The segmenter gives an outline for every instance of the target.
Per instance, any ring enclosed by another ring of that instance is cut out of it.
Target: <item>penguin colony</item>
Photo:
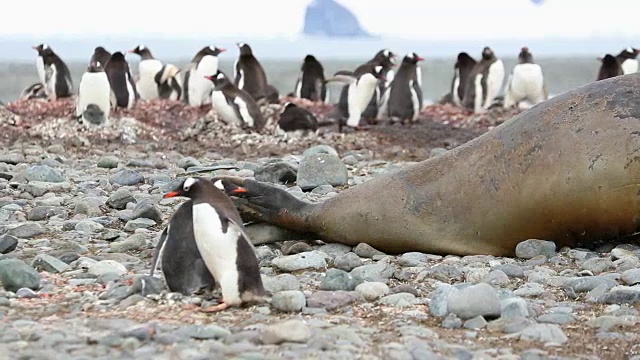
[[[217,111],[221,121],[249,130],[259,131],[266,125],[262,109],[263,105],[279,102],[279,93],[269,82],[265,70],[249,44],[236,43],[239,54],[234,63],[233,74],[226,75],[218,69],[218,57],[227,50],[212,45],[201,48],[184,69],[156,58],[148,47],[142,44],[127,52],[110,52],[101,45],[95,48],[77,91],[76,116],[83,123],[99,125],[107,123],[110,111],[118,107],[131,109],[139,101],[158,99],[179,100],[190,106],[198,107],[209,104]],[[352,70],[341,70],[328,77],[321,63],[315,56],[308,54],[302,60],[299,74],[290,96],[315,102],[328,102],[331,84],[342,84],[334,116],[342,129],[342,125],[356,129],[366,124],[380,120],[395,122],[415,122],[423,106],[421,56],[414,52],[406,54],[401,60],[390,49],[381,49],[369,60]],[[521,48],[517,63],[507,74],[503,61],[490,47],[485,47],[476,61],[468,52],[460,52],[454,66],[450,92],[444,99],[448,102],[476,113],[482,113],[495,106],[527,108],[548,99],[547,87],[543,70],[527,47]],[[74,96],[74,86],[67,66],[47,43],[32,47],[37,51],[36,66],[39,82],[24,89],[20,98],[47,98],[51,100]],[[628,47],[616,55],[606,54],[598,58],[601,64],[596,80],[637,72],[639,68],[638,56],[640,49]],[[290,103],[282,109],[275,133],[309,133],[318,130],[318,122],[313,115]],[[125,57],[126,53],[137,55],[140,59],[135,79]]]

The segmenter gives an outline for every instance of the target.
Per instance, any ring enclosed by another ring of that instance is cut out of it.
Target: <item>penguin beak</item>
[[[417,56],[416,59],[418,61],[424,61],[425,59],[421,57]]]
[[[180,195],[180,192],[176,191],[171,191],[173,192],[169,192],[164,195],[163,198],[170,198],[175,197]]]
[[[218,51],[221,53],[226,51],[226,49],[224,48],[218,48]]]
[[[209,80],[213,80],[213,76],[204,76],[204,78]]]
[[[229,192],[232,194],[246,193],[249,191],[246,188],[242,187],[237,187]]]

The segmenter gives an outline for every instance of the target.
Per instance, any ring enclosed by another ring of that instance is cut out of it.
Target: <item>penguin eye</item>
[[[196,179],[192,178],[187,178],[189,179],[186,179],[183,186],[183,190],[184,192],[188,192],[189,191],[191,186],[196,182]]]

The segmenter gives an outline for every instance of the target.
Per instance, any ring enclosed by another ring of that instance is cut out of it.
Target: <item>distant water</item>
[[[599,62],[593,57],[569,58],[537,58],[536,60],[543,68],[550,94],[558,94],[594,81],[598,72]],[[0,101],[7,102],[16,100],[25,87],[37,82],[37,77],[34,60],[30,62],[20,62],[0,61]],[[429,59],[422,63],[423,85],[424,98],[428,101],[437,101],[449,91],[453,72],[454,59]],[[299,71],[300,60],[274,60],[266,59],[262,60],[269,82],[279,90],[282,96],[293,91]],[[325,73],[329,75],[340,69],[353,69],[366,59],[361,61],[339,60],[321,60],[325,68]],[[86,67],[86,63],[78,62],[68,62],[76,90],[81,77]],[[220,66],[223,71],[230,75],[234,59],[222,57]],[[340,85],[330,85],[330,91],[332,102],[336,102],[340,89]],[[503,58],[507,74],[516,62],[516,58]],[[167,61],[183,67],[189,61],[186,59]],[[131,61],[132,72],[137,73],[137,63]]]

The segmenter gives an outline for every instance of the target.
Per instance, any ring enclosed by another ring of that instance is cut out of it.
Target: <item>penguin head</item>
[[[130,53],[136,54],[140,56],[144,59],[145,58],[153,58],[153,57],[150,51],[144,44],[140,44],[135,48],[131,50],[127,51]]]
[[[37,51],[40,56],[49,55],[49,54],[53,54],[53,51],[49,45],[45,43],[43,43],[36,46],[33,46],[32,48]]]
[[[306,62],[317,62],[317,59],[315,58],[316,57],[310,54],[307,54],[304,59],[303,61]]]
[[[212,45],[204,47],[200,51],[200,52],[203,56],[206,55],[217,56],[222,53],[226,51],[227,50],[223,48],[219,48],[213,45]]]
[[[94,52],[99,53],[104,53],[108,52],[104,47],[100,46],[99,46],[94,49]]]
[[[520,52],[518,56],[519,62],[520,63],[522,64],[527,63],[533,63],[533,57],[528,47],[522,47]]]
[[[215,74],[209,76],[205,76],[206,79],[208,79],[213,82],[214,86],[218,89],[230,83],[229,79],[228,79],[222,71],[218,70]]]
[[[247,55],[252,55],[252,51],[251,47],[247,44],[242,42],[240,42],[236,44],[238,47],[240,52],[240,56]]]
[[[87,72],[94,73],[98,72],[102,72],[104,71],[103,64],[102,64],[98,61],[91,61],[87,68]]]
[[[120,51],[117,51],[112,54],[110,60],[108,61],[125,61],[125,57],[124,53]]]
[[[386,80],[384,72],[384,67],[381,65],[377,65],[372,68],[370,72],[375,78],[381,81],[385,81]]]
[[[286,111],[290,109],[292,109],[298,107],[295,103],[289,101],[284,104],[280,113],[281,114],[282,114]]]
[[[640,53],[640,49],[635,48],[631,47],[627,47],[627,48],[623,50],[619,55],[626,59],[633,59],[637,58],[638,54]]]
[[[466,52],[460,52],[457,57],[457,61],[455,65],[455,68],[459,68],[467,65],[472,66],[476,64],[476,61]]]
[[[490,47],[485,47],[482,52],[482,58],[485,60],[490,60],[495,57],[495,55],[493,51]]]
[[[183,181],[178,184],[175,188],[165,194],[164,194],[163,198],[170,198],[179,196],[193,198],[206,191],[212,184],[204,178],[196,177],[189,177]]]
[[[409,53],[404,57],[403,62],[404,63],[411,64],[413,65],[420,61],[424,61],[424,59],[414,52],[410,53]]]
[[[237,195],[242,193],[246,193],[249,191],[245,188],[235,184],[230,181],[223,179],[214,177],[210,180],[216,188],[220,190],[226,194],[230,196]]]
[[[616,59],[613,55],[609,54],[605,54],[605,55],[599,58],[602,62],[602,65],[605,66],[614,66],[617,64],[617,60]]]
[[[374,62],[386,67],[392,67],[395,65],[396,61],[396,54],[394,54],[391,50],[387,49],[383,49],[378,52],[374,57]]]

